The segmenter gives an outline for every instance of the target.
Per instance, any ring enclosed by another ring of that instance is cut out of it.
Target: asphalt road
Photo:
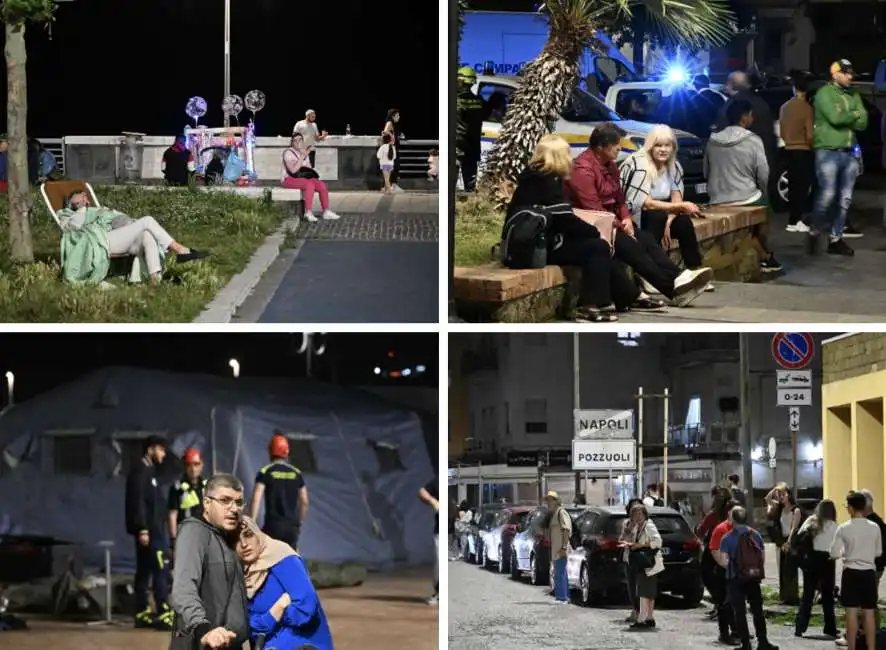
[[[704,619],[705,606],[690,610],[682,608],[678,599],[665,596],[659,598],[655,615],[657,629],[639,632],[630,631],[623,621],[628,612],[624,605],[608,608],[588,608],[573,604],[557,605],[547,589],[513,581],[507,577],[458,561],[449,563],[449,648],[456,650],[542,650],[709,650],[716,647],[727,648],[716,643],[717,627]],[[793,628],[772,625],[769,635],[772,642],[784,650],[833,649],[833,642],[793,637]]]

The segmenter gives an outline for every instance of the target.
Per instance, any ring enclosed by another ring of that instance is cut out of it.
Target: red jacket
[[[564,195],[574,208],[610,212],[616,216],[616,227],[621,228],[632,219],[626,205],[626,200],[620,184],[618,168],[615,162],[604,164],[596,153],[591,149],[587,149],[574,160],[574,166],[570,178],[564,182]]]

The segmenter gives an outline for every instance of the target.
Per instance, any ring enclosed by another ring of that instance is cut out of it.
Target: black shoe
[[[189,253],[176,255],[176,261],[179,263],[183,263],[196,260],[205,258],[211,255],[209,252],[199,251],[192,248]]]
[[[638,299],[633,303],[631,304],[630,309],[636,311],[661,311],[665,309],[667,305],[663,300],[647,297]]]
[[[821,235],[815,232],[810,231],[810,232],[807,236],[806,246],[807,250],[807,254],[814,256],[819,253]]]
[[[718,643],[735,648],[740,646],[741,644],[740,640],[736,639],[734,636],[730,635],[724,636],[722,635],[718,637]]]
[[[847,223],[843,231],[843,237],[848,238],[860,238],[864,236],[862,232],[859,231],[850,224]]]
[[[768,642],[760,642],[757,646],[757,650],[779,650],[779,647],[770,643]]]
[[[629,628],[637,631],[650,630],[654,628],[654,621],[651,626],[648,620],[643,622],[635,622],[630,625],[629,624]]]
[[[827,249],[827,253],[833,255],[854,256],[855,251],[845,243],[845,242],[842,238],[837,240],[831,240],[828,245]]]
[[[781,271],[783,267],[777,260],[774,255],[770,253],[770,255],[768,259],[761,261],[760,265],[762,273],[768,273]]]
[[[150,620],[145,620],[138,618],[135,619],[134,626],[135,629],[154,629],[154,621]]]
[[[655,619],[647,619],[646,624],[648,627],[652,628],[656,628],[656,624]]]

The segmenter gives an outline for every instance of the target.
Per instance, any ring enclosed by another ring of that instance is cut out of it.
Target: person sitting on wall
[[[281,183],[284,188],[301,190],[304,195],[305,212],[304,217],[307,221],[314,222],[319,221],[312,211],[314,191],[319,192],[323,219],[328,220],[338,219],[339,215],[329,209],[329,195],[327,186],[320,178],[310,161],[310,148],[306,146],[303,136],[296,132],[291,138],[290,147],[285,150],[282,157],[283,163],[283,174]]]
[[[187,186],[196,168],[193,154],[187,147],[187,139],[183,134],[175,137],[173,145],[166,149],[162,157],[161,168],[168,186]]]
[[[63,208],[57,215],[63,233],[61,243],[61,259],[62,273],[65,280],[72,283],[102,283],[108,274],[111,256],[129,254],[137,256],[133,264],[146,271],[153,285],[161,280],[164,253],[169,249],[176,253],[178,262],[186,262],[206,257],[210,254],[185,247],[172,238],[153,217],[147,216],[134,220],[123,213],[105,208],[91,206],[87,192],[77,191],[67,197]]]

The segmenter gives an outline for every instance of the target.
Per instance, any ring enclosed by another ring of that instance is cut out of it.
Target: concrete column
[[[854,489],[868,489],[873,493],[875,504],[882,504],[884,496],[884,479],[883,398],[877,398],[853,403],[854,414],[852,419],[853,439],[853,464],[855,468],[853,479]]]
[[[838,504],[853,487],[855,460],[856,454],[852,426],[851,405],[830,406],[823,409],[823,496],[833,500]],[[838,520],[842,522],[848,518],[844,508],[837,507]]]

